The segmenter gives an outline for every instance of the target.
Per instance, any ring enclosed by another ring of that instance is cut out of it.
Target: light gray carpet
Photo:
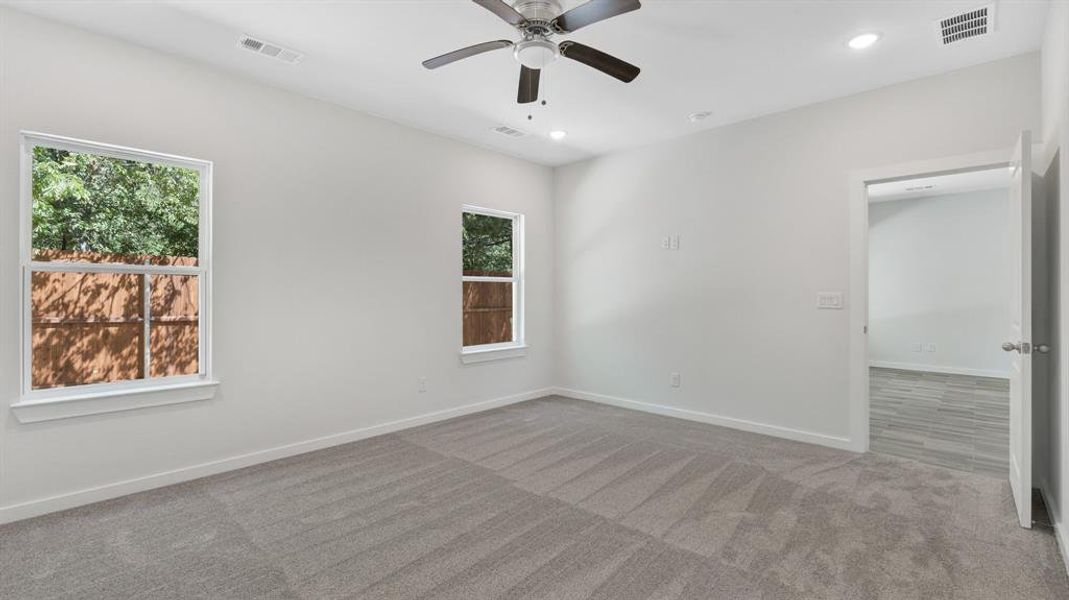
[[[870,447],[871,451],[896,455],[946,467],[1005,478],[1009,471],[1009,383],[1006,379],[877,368],[870,368]]]
[[[43,598],[115,599],[378,598],[476,599],[501,598],[605,599],[908,598],[1017,599],[1069,598],[1069,588],[1051,534],[1016,527],[1008,486],[1000,480],[873,454],[860,455],[561,398],[546,398],[15,524],[0,528],[0,598],[24,600]]]

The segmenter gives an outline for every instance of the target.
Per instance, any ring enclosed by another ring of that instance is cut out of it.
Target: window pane
[[[31,279],[32,387],[36,389],[136,379],[144,377],[142,276],[132,274],[62,273],[34,272]]]
[[[513,297],[512,282],[463,282],[463,346],[471,346],[509,342],[513,341]]]
[[[513,219],[503,218],[471,213],[463,213],[463,274],[467,276],[497,276],[508,277],[512,275],[513,263]]]
[[[170,275],[152,275],[151,287],[150,314],[151,319],[150,336],[151,353],[150,372],[152,377],[160,377],[197,374],[199,366],[199,340],[198,329],[199,307],[199,280],[197,276]]]
[[[89,262],[104,262],[197,265],[198,251],[199,205],[199,174],[197,170],[35,146],[32,171],[33,215],[32,246],[34,260],[73,260]]]

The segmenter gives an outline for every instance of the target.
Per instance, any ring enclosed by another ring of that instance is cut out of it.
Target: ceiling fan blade
[[[531,69],[525,66],[521,66],[518,95],[517,98],[518,103],[523,104],[531,103],[537,101],[539,90],[540,70],[535,69]]]
[[[559,46],[561,56],[580,62],[627,83],[631,82],[639,75],[640,71],[638,67],[593,48],[571,41],[564,41]]]
[[[606,19],[639,9],[641,5],[639,0],[590,0],[585,3],[562,14],[554,21],[558,29],[566,33],[573,32],[581,28]]]
[[[513,42],[506,40],[497,40],[483,43],[464,48],[425,61],[421,64],[428,69],[433,69],[467,58],[483,53],[512,46]]]
[[[477,4],[485,8],[513,26],[519,26],[527,22],[525,17],[512,7],[501,0],[472,0]]]

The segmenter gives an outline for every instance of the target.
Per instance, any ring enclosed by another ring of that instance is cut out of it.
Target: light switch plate
[[[671,249],[671,236],[662,236],[661,244],[661,248],[667,250]]]
[[[818,292],[817,307],[819,309],[824,309],[839,310],[844,308],[844,296],[842,292]]]
[[[678,251],[680,247],[680,234],[675,234],[670,237],[670,249]]]

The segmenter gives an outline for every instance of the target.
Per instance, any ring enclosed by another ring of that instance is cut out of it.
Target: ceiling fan
[[[641,73],[638,67],[593,48],[568,40],[555,43],[551,40],[554,35],[569,34],[583,27],[641,8],[640,0],[591,0],[562,14],[558,0],[517,0],[511,5],[501,0],[473,0],[518,30],[523,36],[522,41],[496,40],[464,48],[422,62],[424,68],[433,69],[486,52],[512,47],[515,59],[521,64],[518,98],[520,105],[537,101],[541,69],[560,56],[585,64],[626,83],[633,81]]]

